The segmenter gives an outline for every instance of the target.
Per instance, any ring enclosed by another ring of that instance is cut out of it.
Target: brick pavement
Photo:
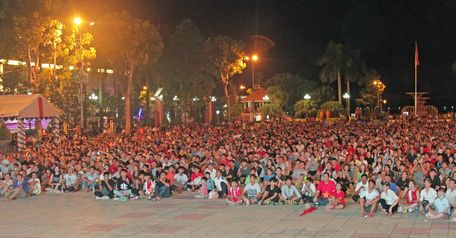
[[[39,197],[14,201],[0,201],[0,238],[39,237],[231,237],[343,237],[366,238],[401,237],[456,237],[456,224],[451,224],[445,221],[424,222],[424,216],[413,214],[396,214],[392,217],[386,217],[378,213],[376,217],[370,219],[359,217],[359,213],[354,204],[349,202],[346,209],[336,212],[327,212],[322,209],[301,217],[298,216],[303,209],[302,206],[269,206],[263,207],[255,205],[250,206],[232,207],[226,205],[220,200],[210,200],[192,199],[189,194],[177,195],[173,198],[156,202],[144,200],[123,202],[95,200],[89,193],[74,193],[72,194],[45,194]]]

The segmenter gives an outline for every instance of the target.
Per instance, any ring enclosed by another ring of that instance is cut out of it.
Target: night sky
[[[180,21],[189,18],[195,22],[204,37],[225,35],[248,42],[250,35],[255,34],[263,35],[273,40],[276,46],[268,52],[261,56],[261,63],[256,68],[257,74],[267,78],[276,73],[289,72],[297,74],[310,80],[318,81],[319,68],[316,63],[330,40],[348,45],[354,49],[358,49],[369,67],[378,71],[387,87],[385,94],[390,103],[388,106],[394,107],[413,104],[411,98],[403,93],[413,90],[414,54],[414,41],[418,42],[420,58],[419,77],[419,91],[429,91],[432,99],[431,103],[439,105],[441,111],[444,106],[456,105],[456,77],[451,65],[456,61],[456,0],[435,0],[429,1],[409,0],[232,0],[123,0],[87,1],[75,1],[69,10],[94,20],[104,12],[117,11],[126,9],[139,18],[148,19],[159,26],[160,32],[165,39]],[[240,82],[248,80],[248,73],[239,77]]]

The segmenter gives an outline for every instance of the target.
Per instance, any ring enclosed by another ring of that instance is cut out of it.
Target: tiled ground
[[[0,200],[0,238],[7,237],[15,238],[22,237],[231,237],[331,237],[378,238],[389,237],[456,237],[456,224],[451,224],[447,221],[429,222],[424,222],[424,217],[416,214],[397,214],[392,217],[386,217],[378,213],[376,217],[369,219],[359,217],[359,213],[354,204],[349,204],[345,210],[337,212],[327,212],[321,209],[304,216],[297,216],[303,211],[303,206],[255,206],[231,207],[223,204],[221,200],[207,200],[193,199],[190,194],[178,195],[171,199],[155,202],[144,200],[123,202],[95,200],[90,194],[82,193],[73,194],[45,194],[36,198],[13,201]]]

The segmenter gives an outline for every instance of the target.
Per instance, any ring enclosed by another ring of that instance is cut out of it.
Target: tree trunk
[[[127,87],[125,95],[125,129],[127,133],[130,133],[131,131],[131,93],[133,85],[133,72],[134,68],[133,65],[130,64],[128,68],[128,74]]]
[[[27,67],[27,72],[28,82],[31,84],[33,84],[33,76],[31,62],[32,61],[31,52],[30,46],[27,46],[27,57],[26,61]]]
[[[347,114],[349,118],[350,116],[350,98],[348,98],[347,101]],[[350,82],[347,78],[347,93],[351,98],[350,91]]]
[[[227,83],[225,83],[224,88],[225,95],[227,107],[227,111],[228,121],[232,120],[231,119],[231,106],[229,93],[229,89],[228,85],[229,86],[228,82],[226,81]]]
[[[337,74],[338,86],[338,101],[341,105],[342,103],[342,87],[341,76],[340,69]]]

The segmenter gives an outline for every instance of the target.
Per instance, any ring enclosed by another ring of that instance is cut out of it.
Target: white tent
[[[0,95],[0,118],[5,117],[9,118],[13,117],[16,118],[41,118],[58,117],[63,114],[61,110],[56,107],[40,94],[36,94],[32,95]]]

